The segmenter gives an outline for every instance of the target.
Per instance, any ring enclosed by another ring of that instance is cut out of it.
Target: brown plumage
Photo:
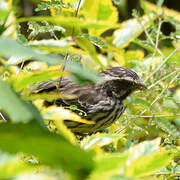
[[[89,124],[81,123],[69,120],[64,121],[65,125],[70,128],[72,132],[80,134],[86,134],[95,132],[100,131],[104,129],[109,126],[119,118],[123,112],[125,108],[123,105],[123,100],[134,91],[141,89],[145,89],[146,87],[142,81],[136,73],[130,69],[122,67],[113,67],[115,68],[108,69],[99,73],[104,81],[99,84],[91,84],[83,86],[80,86],[72,82],[69,77],[63,77],[61,83],[60,87],[59,89],[60,93],[76,95],[76,98],[70,99],[60,99],[56,100],[56,105],[61,105],[65,107],[73,105],[77,106],[77,108],[85,112],[81,118],[96,122],[93,124]],[[45,82],[33,88],[35,90],[39,90],[40,93],[44,91],[49,92],[53,92],[57,93],[57,88],[55,83],[49,82]],[[46,104],[50,104],[50,102],[46,102]],[[76,114],[80,112],[75,111]]]

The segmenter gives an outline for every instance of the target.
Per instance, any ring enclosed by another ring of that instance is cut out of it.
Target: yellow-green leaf
[[[81,142],[81,147],[86,150],[95,147],[93,146],[97,146],[101,147],[105,145],[109,144],[123,137],[121,136],[123,135],[111,134],[99,133],[101,134],[96,134],[89,136],[88,137],[83,139]]]
[[[83,10],[82,10],[84,15],[87,20],[92,19],[90,20],[102,21],[109,23],[107,24],[111,23],[115,25],[117,23],[118,19],[118,14],[117,10],[113,5],[111,0],[86,0],[83,5]],[[108,28],[104,28],[100,30],[90,30],[90,34],[99,36],[102,32],[103,32]]]
[[[102,69],[104,68],[103,64],[102,64],[97,55],[94,45],[87,39],[83,37],[76,37],[77,43],[81,48],[88,52],[93,59],[99,64]]]
[[[115,24],[111,22],[102,21],[88,20],[85,21],[82,19],[77,18],[73,17],[64,17],[60,16],[56,17],[38,16],[39,17],[34,16],[32,17],[19,18],[18,22],[34,21],[47,21],[52,23],[55,24],[68,27],[72,27],[77,28],[75,27],[82,28],[91,28],[95,29],[108,28],[116,28],[121,26],[119,24]]]
[[[166,150],[165,150],[161,148],[160,150],[159,148],[159,152],[154,153],[151,155],[146,156],[139,158],[135,161],[129,166],[127,167],[125,175],[132,177],[142,177],[147,176],[152,174],[156,171],[161,169],[162,168],[166,167],[170,162],[172,159],[172,155],[170,155],[170,151]]]
[[[7,153],[0,152],[0,157],[1,161],[0,166],[0,179],[8,179],[13,178],[22,173],[25,173],[34,171],[38,168],[35,166],[33,166],[27,163],[26,163],[20,159],[20,157],[13,155],[11,155]]]
[[[115,175],[119,173],[124,170],[121,168],[123,168],[127,158],[127,154],[113,153],[115,154],[106,154],[102,156],[98,156],[96,160],[95,159],[96,164],[95,165],[95,169],[91,174],[88,179],[89,180],[97,180],[99,179],[108,180]]]
[[[94,124],[94,122],[93,121],[89,121],[81,118],[81,117],[74,113],[68,110],[61,107],[52,106],[47,108],[42,111],[43,117],[48,120],[57,120],[61,121],[69,119],[73,121],[75,121],[87,124]]]
[[[25,72],[27,73],[21,72],[21,73],[17,75],[12,77],[12,81],[13,85],[17,92],[21,90],[25,87],[29,86],[35,83],[44,81],[57,79],[58,77],[63,76],[68,74],[69,73],[65,72],[60,71],[60,70],[59,66],[55,66],[54,68],[50,68],[47,70],[31,72]]]
[[[139,19],[131,19],[126,21],[121,24],[122,25],[120,29],[116,30],[113,35],[114,37],[113,43],[116,47],[121,48],[123,48],[127,46],[130,42],[134,40],[134,38],[138,37],[144,30],[145,29],[151,24],[149,17],[146,15],[145,15]],[[151,18],[153,18],[153,16],[151,13]]]

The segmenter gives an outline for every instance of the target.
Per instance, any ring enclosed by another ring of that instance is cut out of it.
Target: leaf
[[[94,167],[94,163],[90,154],[84,151],[78,147],[74,146],[68,142],[65,138],[60,135],[55,134],[51,133],[37,125],[35,122],[32,122],[28,124],[15,124],[13,125],[8,123],[4,123],[0,125],[0,149],[7,152],[12,153],[24,152],[35,156],[39,161],[42,164],[57,168],[62,168],[76,177],[76,179],[82,179],[86,177]]]
[[[108,28],[116,28],[120,26],[119,24],[115,24],[110,22],[102,21],[89,20],[83,21],[85,20],[81,19],[73,17],[68,17],[58,16],[54,17],[42,16],[34,16],[32,17],[27,17],[19,18],[18,21],[19,23],[29,21],[47,21],[61,26],[77,28],[84,28],[88,29],[91,28],[95,29]]]
[[[99,5],[98,3],[99,8],[98,6],[99,10],[98,8],[97,20],[102,20],[104,21],[116,23],[118,20],[118,12],[117,10],[113,5],[112,1],[106,0],[103,1],[99,0]]]
[[[74,64],[74,65],[70,67],[70,70],[72,78],[76,83],[81,84],[86,84],[93,83],[102,82],[102,79],[95,74],[90,71],[87,70],[87,69],[80,67],[82,66],[78,64]],[[69,64],[67,61],[66,65]]]
[[[70,48],[70,46],[68,46],[70,42],[68,39],[57,40],[51,39],[48,39],[44,40],[40,40],[36,41],[38,40],[30,41],[29,40],[28,45],[36,46],[40,46],[55,47],[61,47],[61,48],[65,47]]]
[[[63,122],[64,121],[60,121],[55,119],[54,122],[55,122],[55,126],[57,129],[58,133],[64,137],[70,142],[75,145],[77,144],[77,140],[75,134],[74,135],[72,131],[71,133],[71,130],[67,128]]]
[[[33,166],[29,164],[24,162],[17,156],[6,153],[0,152],[0,157],[1,161],[0,166],[0,179],[9,179],[14,177],[18,175],[18,174],[25,173],[33,171],[34,171],[38,168],[35,166]]]
[[[172,155],[170,155],[170,151],[166,150],[165,151],[162,147],[160,150],[159,148],[159,152],[154,153],[151,155],[146,156],[139,158],[134,162],[126,169],[126,173],[124,173],[128,176],[135,177],[142,177],[147,176],[152,174],[156,171],[161,169],[162,168],[167,166],[173,158],[172,159]]]
[[[158,0],[157,3],[158,10],[162,5],[163,5],[164,1],[165,0]]]
[[[75,135],[65,126],[63,121],[68,119],[74,121],[83,123],[88,124],[94,124],[94,122],[93,121],[89,121],[81,118],[81,117],[74,113],[69,110],[62,107],[51,106],[47,108],[42,110],[42,112],[44,119],[48,120],[52,120],[55,124],[55,128],[57,128],[58,132],[69,140],[72,144],[76,144],[77,143],[76,140]],[[76,111],[79,111],[79,113],[86,113],[81,110],[76,108]]]
[[[173,99],[172,100],[164,99],[163,104],[162,102],[162,106],[164,110],[164,111],[171,112],[177,112],[179,108],[177,104],[175,103]]]
[[[50,94],[52,93],[47,93],[43,92],[43,93],[32,94],[22,95],[22,98],[25,100],[33,101],[39,99],[45,100],[47,101],[51,101],[56,100],[61,98],[68,99],[69,99],[77,97],[75,95],[65,94],[60,93],[56,93]],[[29,92],[32,93],[32,91]]]
[[[118,19],[118,14],[117,10],[113,5],[112,1],[108,0],[102,0],[104,1],[98,0],[86,0],[83,5],[82,13],[84,14],[86,21],[92,19],[90,20],[94,20],[98,22],[104,21],[105,22],[108,24],[111,23],[115,25],[117,23]],[[90,34],[92,34],[96,36],[98,36],[103,32],[108,29],[113,28],[113,26],[109,27],[105,27],[99,30],[96,29],[90,30]],[[92,5],[93,3],[93,7]]]
[[[150,26],[150,21],[148,16],[146,15],[145,15],[139,19],[131,19],[126,21],[121,24],[121,28],[115,31],[113,35],[114,37],[113,44],[118,48],[123,48],[125,47],[132,41],[141,34],[144,30],[145,29]],[[153,17],[152,14],[151,15],[150,13],[151,17]]]
[[[26,103],[25,101],[21,100],[18,94],[14,92],[10,85],[5,82],[1,80],[0,81],[0,107],[7,113],[9,117],[14,123],[18,123],[21,122],[26,123],[36,118],[37,118],[43,125],[41,116],[36,108],[31,104]]]
[[[148,175],[155,171],[156,170],[160,169],[168,164],[172,158],[172,156],[169,156],[170,151],[167,151],[160,148],[160,138],[150,141],[145,141],[134,146],[122,153],[105,154],[104,156],[97,156],[96,161],[95,159],[96,164],[96,168],[95,169],[91,174],[89,179],[87,180],[93,180],[100,179],[100,177],[103,179],[108,180],[118,175],[126,176],[131,177],[141,177],[147,174]],[[155,164],[155,166],[152,165]]]
[[[61,31],[59,32],[65,33],[66,31],[63,27],[55,25],[50,24],[52,25],[50,25],[47,21],[43,21],[42,20],[41,25],[36,22],[32,21],[30,21],[29,23],[28,21],[29,28],[27,28],[31,31],[28,37],[28,39],[34,39],[38,34],[43,33],[49,33],[52,37],[56,37],[55,36],[54,32],[57,31]]]
[[[98,47],[101,48],[107,49],[108,47],[108,45],[99,38],[98,38],[95,36],[90,36],[89,34],[83,33],[84,34],[80,34],[79,37],[83,37],[90,40],[91,42],[92,43]]]
[[[122,136],[122,135],[109,134],[105,134],[101,133],[102,134],[97,134],[89,136],[90,137],[84,138],[81,142],[81,147],[86,150],[89,149],[93,148],[95,146],[101,147],[105,145],[107,145],[123,137]]]
[[[79,122],[87,124],[94,124],[94,122],[93,121],[89,121],[81,118],[81,117],[74,113],[68,110],[61,107],[51,106],[47,108],[42,111],[43,117],[47,120],[56,120],[61,121],[69,119],[73,121]],[[78,109],[77,110],[78,112]]]
[[[56,64],[65,63],[65,62],[62,58],[53,56],[43,55],[34,50],[30,47],[28,46],[24,46],[16,41],[11,39],[7,38],[0,37],[0,54],[1,54],[7,57],[16,56],[14,57],[20,56],[29,58],[29,57],[46,62],[49,64],[53,65]],[[101,79],[99,78],[98,77],[98,76],[84,68],[82,68],[82,66],[76,63],[74,63],[66,62],[66,67],[68,67],[74,78],[75,79],[80,79],[81,81],[81,83],[95,83]],[[11,49],[11,51],[8,50]],[[18,63],[20,62],[15,62]]]
[[[36,12],[49,9],[53,8],[57,9],[60,8],[58,9],[65,8],[69,8],[69,6],[65,4],[61,1],[51,0],[52,1],[41,2],[39,3],[37,8],[35,10]]]
[[[145,2],[144,2],[147,9],[150,10],[151,10],[157,13],[158,10],[158,14],[161,14],[166,17],[167,16],[173,17],[175,20],[179,21],[180,17],[180,13],[179,12],[172,9],[166,8],[168,7],[164,7],[156,8],[158,7],[154,4],[147,1]]]
[[[128,99],[129,103],[133,105],[134,104],[142,106],[148,108],[146,109],[150,108],[150,103],[146,100],[144,100],[139,98],[133,97],[131,97]]]
[[[42,40],[36,41],[38,40],[30,41],[29,41],[28,45],[30,45],[37,48],[42,49],[42,50],[47,52],[51,54],[52,53],[60,53],[64,54],[69,53],[69,54],[73,53],[78,54],[88,54],[86,53],[82,50],[80,48],[76,48],[72,46],[73,42],[72,44],[72,39],[64,38],[65,39],[57,40],[50,39],[48,40]]]
[[[9,65],[13,65],[18,64],[22,62],[24,62],[31,59],[32,56],[27,56],[23,55],[25,56],[19,55],[21,56],[18,55],[16,56],[12,56],[8,59],[7,64]]]
[[[3,5],[1,4],[5,2],[0,2],[0,19],[4,18],[9,14],[8,10],[1,7]]]
[[[144,52],[141,50],[129,50],[125,52],[124,55],[126,61],[133,60],[139,60],[139,61],[143,60],[144,56]]]
[[[106,154],[103,156],[98,156],[96,160],[94,161],[96,162],[95,169],[90,175],[88,179],[89,180],[95,180],[99,179],[108,180],[112,177],[120,172],[122,172],[121,171],[127,158],[127,154],[113,153],[115,154]]]
[[[149,141],[145,141],[134,146],[133,146],[126,151],[129,154],[128,159],[127,165],[129,166],[131,163],[132,162],[139,159],[141,157],[145,156],[150,155],[158,151],[159,149],[161,138],[156,138],[155,140]]]
[[[11,37],[15,38],[17,37],[17,33],[16,18],[15,13],[14,13],[10,4],[12,3],[8,2],[7,7],[9,13],[8,14],[8,15],[5,20],[4,25],[5,28],[1,35],[7,37]]]
[[[126,177],[118,175],[114,176],[109,180],[136,180],[138,179]]]
[[[180,138],[180,131],[179,133],[178,129],[174,124],[170,123],[170,121],[165,118],[159,117],[154,120],[156,121],[154,121],[158,128],[162,129],[162,130],[172,137]]]
[[[78,45],[83,49],[88,52],[91,57],[99,64],[102,69],[104,68],[103,64],[102,64],[97,55],[94,45],[92,45],[90,41],[87,39],[83,37],[75,37],[76,40]]]
[[[42,71],[30,72],[25,72],[27,73],[22,72],[15,76],[12,76],[11,82],[13,83],[13,87],[14,87],[16,91],[20,91],[21,90],[25,87],[29,86],[35,83],[51,80],[56,79],[60,77],[68,74],[69,73],[60,71],[60,67],[58,66],[54,67],[51,67],[46,70]]]
[[[172,160],[172,156],[170,155],[170,151],[164,149],[160,147],[160,138],[156,138],[155,140],[149,141],[145,141],[134,146],[127,150],[125,153],[128,153],[129,155],[126,162],[126,166],[125,175],[129,177],[141,177],[146,176],[151,174],[155,171],[167,166],[170,161]]]
[[[53,58],[46,55],[46,57],[44,54],[44,56],[39,53],[35,51],[31,48],[28,46],[24,46],[16,41],[9,38],[0,37],[0,53],[5,56],[8,57],[13,57],[11,56],[18,57],[23,57],[23,59],[35,58],[35,59],[44,61],[48,63],[49,64],[57,64],[63,61],[62,59],[57,58],[53,57]],[[15,62],[12,64],[20,63],[19,60]],[[11,51],[9,50],[10,48],[11,50]]]

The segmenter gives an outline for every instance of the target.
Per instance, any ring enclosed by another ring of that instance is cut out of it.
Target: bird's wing
[[[102,88],[98,85],[91,85],[81,86],[74,83],[72,81],[69,77],[63,77],[61,82],[60,83],[60,88],[57,89],[57,85],[59,84],[59,80],[53,81],[43,82],[41,83],[37,86],[32,87],[31,90],[36,91],[40,92],[39,93],[43,92],[47,92],[56,93],[59,91],[60,93],[65,94],[75,95],[75,97],[70,99],[70,98],[65,99],[65,98],[56,100],[56,104],[65,106],[69,106],[73,105],[77,106],[77,108],[86,112],[87,114],[87,108],[90,112],[91,111],[91,107],[95,106],[99,104],[99,102],[106,103],[108,108],[108,106],[110,102],[107,100],[105,95],[101,92],[102,90]],[[96,107],[100,107],[102,106],[98,106]]]
[[[58,85],[59,87],[60,85],[61,89],[65,89],[61,91],[64,91],[66,88],[68,91],[68,86],[71,86],[73,88],[75,86],[77,86],[70,80],[71,79],[67,77],[63,77],[62,80],[58,79],[53,81],[49,81],[43,82],[38,85],[34,86],[30,88],[32,91],[45,92],[57,92]]]

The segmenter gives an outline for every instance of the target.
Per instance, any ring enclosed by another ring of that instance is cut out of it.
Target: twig
[[[158,43],[159,39],[160,31],[162,23],[161,20],[158,26],[158,29],[156,39],[156,44],[155,44],[147,31],[142,24],[141,21],[139,21],[138,17],[137,19],[139,22],[147,37],[150,42],[154,47],[155,45],[155,53],[156,51],[164,58],[165,57],[163,53],[162,53],[158,47]],[[149,17],[149,14],[146,15]]]
[[[159,115],[153,114],[155,115],[146,115],[140,116],[138,117],[145,118],[149,118],[162,117],[175,117],[180,116],[180,114],[168,115]],[[125,115],[131,118],[133,118],[137,116],[138,115]]]
[[[148,87],[148,89],[150,89],[158,84],[162,81],[166,79],[172,75],[178,72],[179,70],[180,69],[177,70],[172,72],[165,76],[159,80],[157,81],[153,84]]]
[[[81,0],[79,0],[77,8],[75,12],[75,17],[77,17],[79,10],[81,2]],[[73,26],[72,33],[72,38],[74,34],[74,28]]]
[[[62,67],[62,72],[64,72],[66,64],[66,62],[68,59],[69,53],[66,53],[65,57],[64,60],[65,58],[65,63]],[[75,17],[77,17],[79,10],[81,2],[81,0],[79,0],[77,8],[75,12]],[[58,83],[57,90],[58,92],[60,89],[60,87],[63,76],[61,74],[61,76]],[[71,36],[73,37],[74,35],[74,27],[73,27]]]
[[[170,57],[171,58],[180,48],[180,46],[177,46],[179,47],[175,47],[177,48],[169,54],[162,62],[151,74],[151,75],[146,78],[145,82],[150,78],[158,71],[159,71],[162,66],[167,62],[167,59],[168,61]]]
[[[155,51],[153,57],[155,55],[156,51],[164,58],[165,56],[164,55],[158,47],[159,38],[161,26],[162,25],[162,21],[160,21],[159,21],[157,34],[156,38],[156,42],[155,45],[152,39],[149,35],[146,29],[144,29],[144,31],[147,37],[150,41],[153,46],[155,46]],[[150,14],[148,12],[146,7],[143,1],[141,1],[141,5],[142,5],[144,9],[146,14],[150,19],[151,21]],[[157,15],[159,19],[160,20],[158,12]],[[154,24],[153,21],[152,23]]]
[[[154,100],[150,105],[150,107],[154,105],[160,98],[162,95],[168,88],[175,80],[179,75],[180,73],[178,73],[169,83],[166,88],[164,88],[156,99],[154,99]],[[134,120],[130,122],[124,127],[119,130],[116,131],[116,134],[118,134],[125,130],[127,128],[132,124],[140,117],[148,110],[146,109],[144,110],[140,113],[140,114],[136,116]]]
[[[155,50],[153,54],[153,58],[155,56],[156,52],[158,49],[158,45],[160,33],[162,22],[160,18],[159,19],[158,29],[157,33],[155,46]],[[164,56],[162,53],[161,56],[164,57]],[[161,51],[159,52],[161,53]]]
[[[158,46],[156,46],[156,44],[153,42],[152,38],[150,36],[145,28],[144,31],[148,39],[148,38],[152,45],[155,46],[155,51],[157,51],[164,58],[165,57],[164,54],[160,51],[160,49],[158,48]],[[157,37],[156,40],[157,40]],[[159,36],[159,35],[158,35]],[[158,38],[159,38],[159,37]]]

